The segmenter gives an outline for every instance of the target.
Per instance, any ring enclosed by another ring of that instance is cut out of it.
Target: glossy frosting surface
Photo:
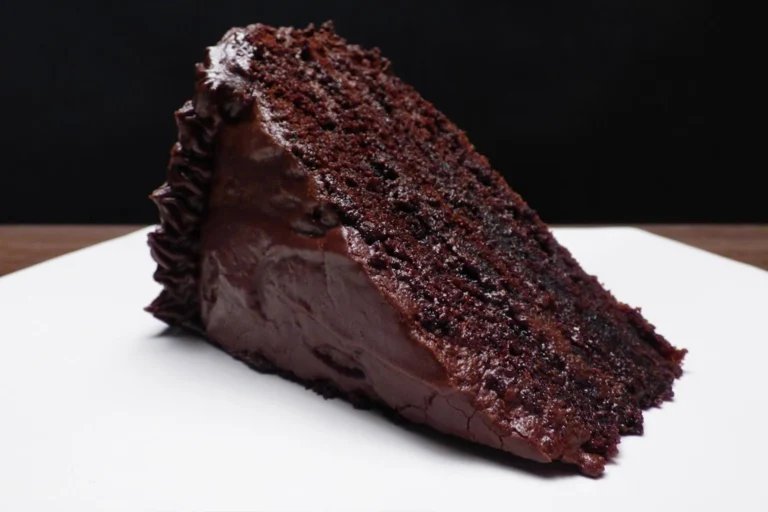
[[[228,127],[221,133],[208,217],[202,232],[201,302],[203,323],[208,336],[230,354],[253,365],[290,368],[295,377],[306,383],[332,384],[342,394],[382,404],[415,422],[427,424],[443,432],[504,449],[535,460],[548,461],[547,457],[520,436],[495,431],[482,413],[475,412],[470,395],[452,388],[441,364],[430,350],[414,340],[401,320],[404,313],[388,301],[357,261],[369,249],[356,232],[338,225],[335,219],[319,216],[316,223],[306,224],[306,213],[320,207],[315,198],[313,180],[290,153],[284,150],[258,119],[266,117],[255,104],[253,121]]]

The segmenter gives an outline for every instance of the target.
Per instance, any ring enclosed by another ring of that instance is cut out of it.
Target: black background
[[[720,29],[709,0],[517,1],[367,2],[361,1],[150,1],[85,3],[48,1],[5,4],[0,23],[3,115],[1,132],[3,167],[0,173],[0,222],[95,223],[151,223],[156,214],[146,195],[163,181],[168,152],[176,134],[172,114],[192,93],[194,65],[228,28],[256,22],[301,26],[333,19],[338,32],[352,43],[380,47],[398,73],[466,131],[474,144],[547,221],[557,223],[694,222],[768,222],[763,192],[753,183],[747,166],[733,165],[723,142],[726,129],[720,115],[724,102],[717,88],[721,56]]]

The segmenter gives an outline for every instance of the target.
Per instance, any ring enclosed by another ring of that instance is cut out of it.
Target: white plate
[[[561,511],[766,510],[768,387],[765,382],[768,360],[768,273],[633,229],[557,230],[556,234],[590,272],[595,273],[620,299],[643,308],[645,314],[673,344],[690,349],[683,378],[675,385],[676,400],[646,414],[645,436],[623,438],[619,456],[601,479],[535,470],[539,465],[510,462],[508,457],[488,457],[464,445],[395,425],[375,413],[356,410],[340,400],[326,400],[295,384],[255,372],[208,345],[193,339],[163,335],[164,325],[141,310],[158,293],[145,241],[146,230],[0,278],[0,511],[94,511],[381,511],[556,510]]]

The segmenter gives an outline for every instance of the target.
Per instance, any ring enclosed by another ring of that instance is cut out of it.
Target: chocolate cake
[[[327,23],[318,28],[276,28],[259,24],[230,30],[198,66],[194,97],[176,112],[179,140],[172,148],[166,182],[151,195],[159,209],[161,226],[148,237],[163,293],[146,309],[168,324],[198,331],[219,348],[258,370],[276,372],[330,396],[340,396],[358,405],[375,405],[405,419],[454,436],[540,462],[561,461],[578,466],[585,475],[601,475],[607,460],[616,454],[621,435],[642,433],[643,410],[669,400],[686,351],[671,346],[637,310],[619,302],[560,245],[540,218],[475,149],[461,130],[395,74],[379,51],[349,44]]]

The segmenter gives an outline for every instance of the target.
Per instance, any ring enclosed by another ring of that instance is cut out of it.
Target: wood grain
[[[762,225],[687,225],[637,226],[650,232],[688,244],[728,258],[768,270],[768,224]]]
[[[19,225],[0,226],[0,276],[75,250],[130,233],[142,227],[133,225],[93,225],[89,226],[71,225],[37,225],[33,226]],[[768,270],[768,225],[640,225],[639,227],[653,233],[679,241],[723,256]]]
[[[70,252],[104,241],[124,235],[141,228],[141,226],[109,225],[91,225],[87,226],[75,225],[0,225],[0,276],[4,275]]]

